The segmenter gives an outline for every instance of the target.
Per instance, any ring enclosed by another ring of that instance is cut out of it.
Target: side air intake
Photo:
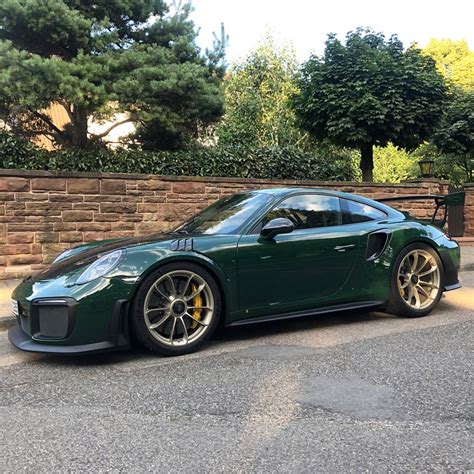
[[[391,234],[386,230],[382,230],[371,233],[368,238],[367,247],[365,256],[366,260],[374,260],[378,258],[384,251],[389,242]]]

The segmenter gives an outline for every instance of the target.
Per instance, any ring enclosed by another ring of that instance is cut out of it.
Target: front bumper
[[[26,280],[15,289],[12,296],[18,303],[17,325],[8,331],[10,342],[19,349],[32,352],[63,354],[83,354],[130,348],[130,341],[128,331],[128,302],[132,290],[131,286],[121,281],[104,279],[88,286],[67,287],[56,281],[32,282]]]
[[[79,345],[67,346],[54,345],[43,343],[39,343],[35,341],[27,334],[23,330],[18,324],[8,330],[8,337],[10,341],[14,346],[23,351],[65,355],[70,354],[88,354],[112,351],[129,347],[128,343],[122,346],[113,341],[107,341],[95,343]]]

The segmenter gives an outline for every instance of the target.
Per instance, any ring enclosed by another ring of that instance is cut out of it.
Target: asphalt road
[[[1,471],[87,471],[234,472],[459,471],[473,469],[474,438],[472,420],[474,296],[474,271],[462,274],[463,289],[449,293],[432,315],[421,319],[400,319],[380,313],[355,312],[237,328],[223,332],[202,352],[170,360],[138,352],[76,358],[40,357],[19,352],[8,346],[5,332],[0,333],[1,421]]]

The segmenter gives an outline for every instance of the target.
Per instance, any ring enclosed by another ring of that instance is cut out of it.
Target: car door
[[[318,300],[335,294],[341,289],[351,273],[359,248],[359,236],[350,231],[350,226],[343,225],[339,198],[331,195],[308,193],[302,193],[285,198],[266,214],[261,223],[253,232],[242,236],[238,244],[237,259],[240,308],[247,313],[256,315],[286,310],[290,307],[295,310],[315,306]],[[269,241],[260,237],[260,227],[270,220],[279,217],[289,218],[296,228],[291,233],[278,235]]]

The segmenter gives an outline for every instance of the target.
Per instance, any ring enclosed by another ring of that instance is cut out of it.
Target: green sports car
[[[87,353],[128,348],[132,339],[154,352],[166,355],[181,355],[195,350],[210,337],[218,325],[230,326],[358,308],[381,308],[400,316],[413,317],[425,316],[436,306],[443,292],[458,288],[459,246],[437,227],[435,219],[430,223],[417,220],[380,202],[355,195],[319,189],[275,189],[241,192],[222,198],[169,233],[89,243],[68,250],[58,256],[49,269],[25,279],[13,292],[12,305],[18,324],[9,330],[10,341],[18,348],[28,351],[68,354]],[[445,203],[442,196],[436,196],[437,209]]]

